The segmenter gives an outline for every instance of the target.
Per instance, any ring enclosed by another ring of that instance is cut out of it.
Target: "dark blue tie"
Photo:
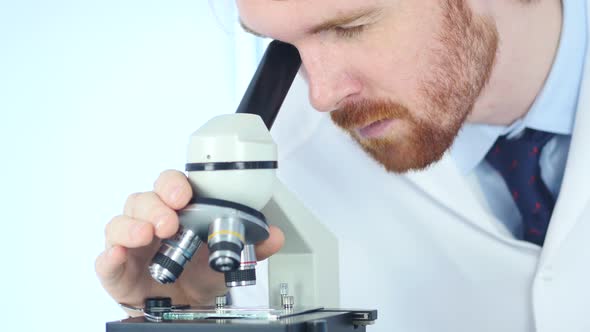
[[[521,137],[514,139],[508,139],[504,136],[499,138],[486,156],[486,160],[499,172],[508,187],[522,217],[524,234],[524,240],[532,242],[542,246],[544,241],[555,203],[553,196],[541,178],[539,162],[542,148],[554,135],[549,133],[531,129],[526,129]]]

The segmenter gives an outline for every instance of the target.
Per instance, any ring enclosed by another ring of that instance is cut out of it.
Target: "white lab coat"
[[[588,58],[565,177],[543,249],[529,243],[517,240],[490,211],[474,177],[466,178],[460,174],[452,159],[447,156],[426,171],[404,175],[388,174],[374,162],[343,133],[332,125],[327,115],[314,112],[307,101],[307,89],[301,81],[296,82],[272,130],[280,150],[279,177],[340,240],[341,307],[374,308],[379,309],[379,318],[376,325],[369,327],[369,332],[418,331],[457,332],[590,331],[590,177],[590,62]]]

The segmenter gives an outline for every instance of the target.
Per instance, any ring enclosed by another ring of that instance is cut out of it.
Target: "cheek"
[[[412,8],[404,10],[392,20],[384,24],[380,29],[370,32],[374,36],[364,46],[361,56],[363,57],[361,74],[364,81],[374,97],[385,98],[400,102],[413,109],[422,103],[423,96],[421,95],[422,83],[433,74],[434,70],[435,45],[438,45],[437,34],[440,18],[440,10],[436,4],[429,1],[409,1],[414,4]]]

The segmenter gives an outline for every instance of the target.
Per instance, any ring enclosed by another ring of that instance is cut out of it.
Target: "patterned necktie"
[[[509,140],[504,137],[500,137],[485,158],[500,174],[508,187],[521,215],[524,228],[524,240],[543,246],[543,244],[555,203],[553,196],[541,178],[541,172],[539,163],[542,147],[554,136],[549,133],[527,128],[520,138]]]

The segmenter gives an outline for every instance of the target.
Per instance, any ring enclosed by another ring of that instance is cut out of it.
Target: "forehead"
[[[241,21],[245,26],[256,32],[270,37],[276,39],[292,42],[312,27],[319,25],[328,20],[334,20],[341,16],[344,16],[367,9],[375,8],[383,4],[387,0],[238,0],[236,1]]]

